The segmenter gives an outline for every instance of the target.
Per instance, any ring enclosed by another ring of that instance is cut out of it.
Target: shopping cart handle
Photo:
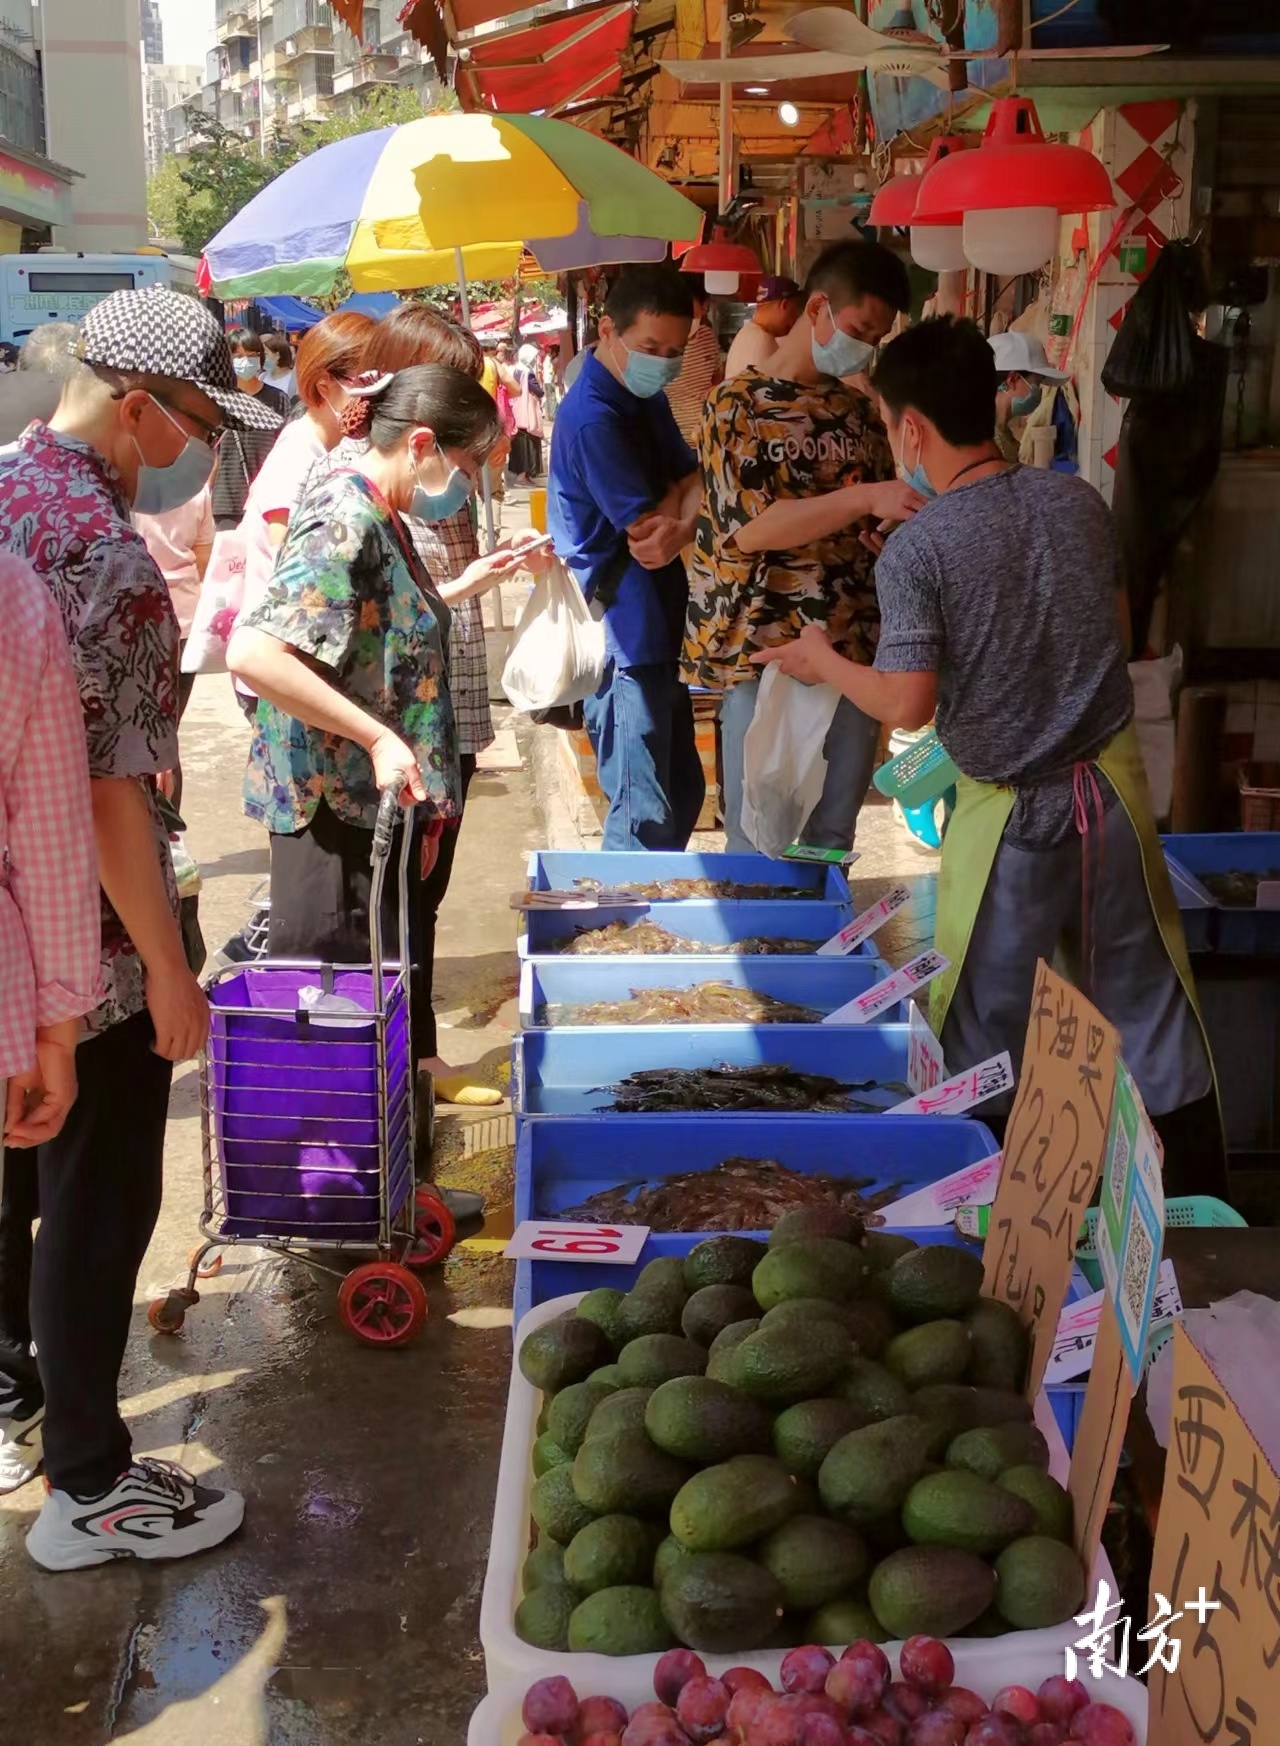
[[[374,833],[374,853],[385,856],[390,848],[395,826],[401,810],[398,800],[408,778],[401,775],[393,785],[386,788],[381,795]]]

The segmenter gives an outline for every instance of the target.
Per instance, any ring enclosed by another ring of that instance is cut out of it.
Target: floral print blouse
[[[460,774],[446,657],[450,613],[433,590],[400,522],[373,484],[358,472],[336,472],[314,483],[293,516],[265,597],[243,622],[276,638],[324,669],[335,688],[402,738],[415,752],[428,795],[423,812],[448,819],[460,816]],[[312,727],[260,700],[244,787],[245,812],[275,833],[294,834],[306,828],[322,799],[340,820],[372,830],[379,801],[370,757],[356,742]]]

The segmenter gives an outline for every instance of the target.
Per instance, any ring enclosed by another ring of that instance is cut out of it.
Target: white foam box
[[[625,1691],[650,1686],[658,1656],[620,1657],[544,1651],[523,1642],[514,1631],[514,1613],[523,1594],[521,1571],[531,1545],[532,1450],[542,1398],[513,1362],[488,1563],[481,1607],[480,1634],[490,1690],[558,1673],[568,1677],[580,1695],[611,1694],[626,1702]],[[1070,1620],[1050,1629],[1011,1633],[992,1639],[951,1639],[950,1646],[956,1662],[956,1682],[985,1694],[1024,1680],[1009,1669],[1027,1664],[1043,1667],[1040,1679],[1063,1669],[1063,1648],[1079,1639],[1083,1630]],[[1049,1444],[1051,1473],[1065,1484],[1070,1460],[1051,1407],[1042,1393],[1035,1406],[1035,1420]],[[713,1674],[736,1665],[754,1665],[775,1682],[784,1650],[704,1657]],[[516,1333],[515,1351],[530,1332],[575,1307],[582,1292],[549,1300],[526,1313]],[[1114,1596],[1119,1589],[1105,1552],[1100,1550],[1090,1577],[1090,1598],[1104,1580]],[[891,1659],[901,1645],[885,1644]]]
[[[468,1734],[468,1746],[517,1746],[524,1732],[520,1709],[531,1678],[507,1682],[490,1693],[473,1714]],[[1035,1690],[1045,1678],[1062,1672],[1062,1658],[1016,1649],[997,1665],[988,1665],[972,1678],[961,1677],[959,1657],[956,1681],[989,1700],[1006,1684],[1020,1684]],[[587,1687],[574,1683],[580,1699],[593,1695],[612,1696],[631,1710],[654,1698],[651,1679],[639,1668],[638,1659],[611,1661],[609,1682]],[[1095,1701],[1109,1704],[1122,1712],[1133,1725],[1138,1746],[1147,1746],[1147,1690],[1139,1681],[1110,1675],[1089,1690]],[[780,1660],[780,1655],[772,1658],[742,1656],[735,1665],[761,1665],[765,1659]],[[898,1672],[896,1651],[889,1649],[895,1678]]]

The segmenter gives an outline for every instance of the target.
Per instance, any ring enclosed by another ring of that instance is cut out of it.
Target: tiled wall
[[[1100,158],[1112,176],[1119,203],[1111,210],[1088,218],[1089,260],[1093,261],[1105,245],[1121,212],[1137,206],[1120,244],[1103,265],[1090,294],[1074,359],[1081,408],[1080,465],[1082,474],[1111,500],[1117,444],[1124,407],[1101,387],[1101,370],[1132,296],[1167,240],[1186,233],[1189,221],[1195,107],[1175,99],[1159,99],[1100,110],[1078,141]],[[1140,264],[1126,248],[1145,243],[1145,259]]]

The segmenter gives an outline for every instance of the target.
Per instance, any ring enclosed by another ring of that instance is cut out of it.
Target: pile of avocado
[[[646,1265],[629,1293],[605,1287],[585,1295],[576,1311],[532,1331],[519,1350],[521,1373],[546,1396],[533,1453],[536,1545],[526,1561],[515,1627],[522,1640],[546,1650],[629,1655],[661,1652],[676,1643],[714,1654],[799,1644],[999,1633],[1058,1625],[1080,1610],[1086,1580],[1071,1543],[1071,1502],[1047,1472],[1048,1450],[1020,1390],[1028,1358],[1026,1332],[1009,1306],[981,1296],[982,1263],[971,1251],[861,1229],[837,1208],[802,1208],[785,1215],[765,1243],[725,1234]]]

